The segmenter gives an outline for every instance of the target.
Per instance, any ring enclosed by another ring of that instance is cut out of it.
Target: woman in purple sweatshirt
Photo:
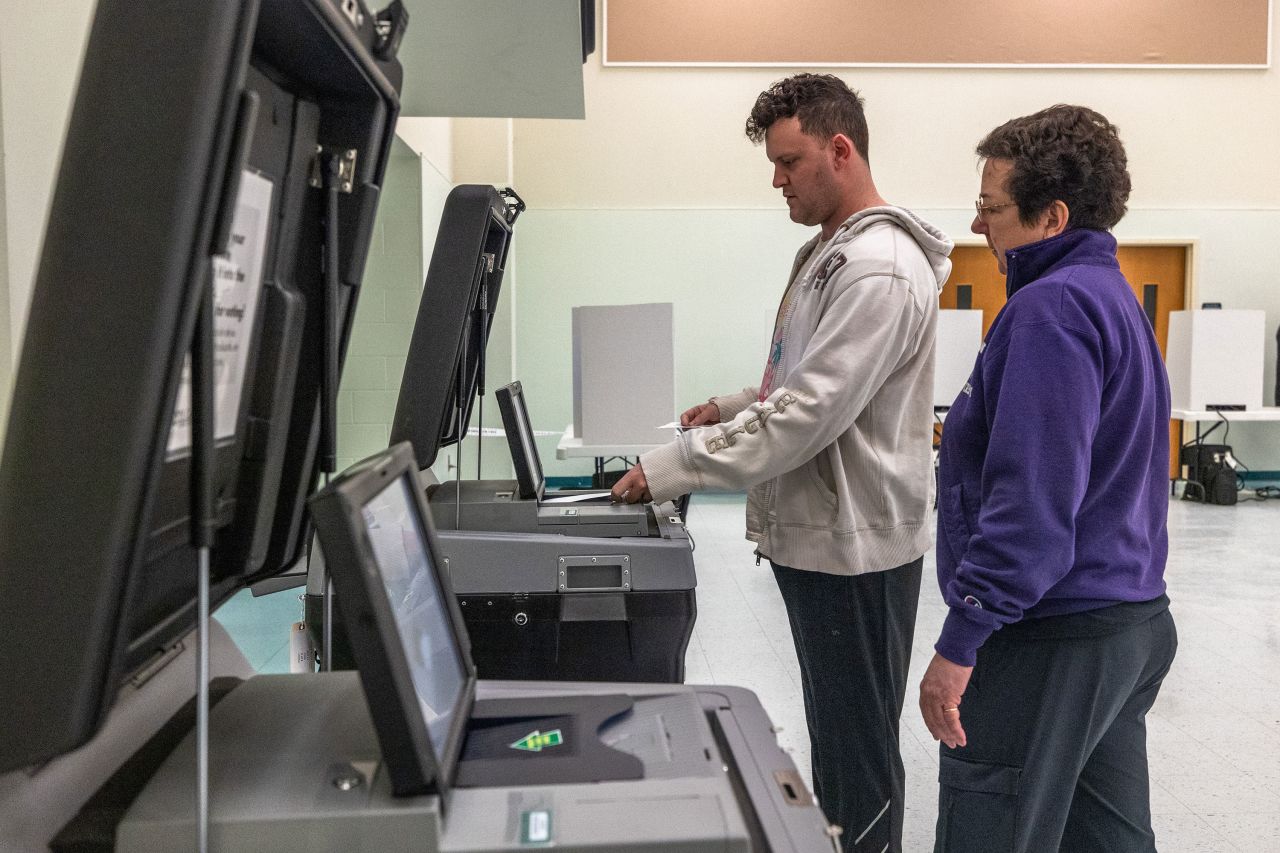
[[[988,333],[969,380],[948,413],[941,448],[938,501],[937,559],[939,583],[949,611],[921,688],[921,709],[931,733],[942,742],[936,852],[1155,851],[1150,817],[1145,720],[1175,653],[1176,636],[1165,593],[1169,391],[1166,373],[1150,324],[1118,266],[1112,228],[1124,213],[1130,187],[1126,156],[1115,127],[1096,111],[1062,104],[1006,123],[990,133],[976,149],[984,164],[973,232],[984,235],[1007,282],[1008,299]]]

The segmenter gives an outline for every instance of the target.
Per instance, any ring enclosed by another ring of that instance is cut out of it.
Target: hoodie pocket
[[[820,455],[777,477],[775,499],[776,515],[779,523],[814,527],[831,528],[837,519],[838,501],[837,496],[824,482],[817,468],[821,459]]]
[[[965,490],[962,483],[957,483],[943,490],[939,497],[938,511],[942,529],[955,564],[959,565],[963,560],[968,547],[971,532],[966,514]]]

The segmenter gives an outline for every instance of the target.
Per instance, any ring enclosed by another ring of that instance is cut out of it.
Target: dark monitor
[[[315,484],[326,324],[336,325],[339,356],[350,327],[398,105],[400,68],[394,57],[379,60],[376,21],[359,0],[235,0],[181,5],[157,0],[99,0],[88,39],[39,263],[0,469],[0,702],[0,772],[49,760],[91,738],[125,680],[160,658],[195,625],[197,558],[192,533],[190,381],[184,370],[195,332],[200,296],[212,285],[214,358],[212,603],[216,606],[248,582],[281,571],[301,549],[305,501]],[[326,308],[326,265],[340,292],[336,311]],[[342,163],[339,177],[312,185],[326,162]],[[338,241],[326,239],[325,220],[333,221]]]
[[[545,492],[545,478],[520,383],[514,382],[500,388],[495,392],[517,480],[518,491],[520,498],[541,500]]]
[[[511,189],[500,192],[489,185],[461,185],[451,190],[445,202],[405,366],[390,434],[391,443],[406,441],[413,445],[421,469],[433,464],[440,448],[459,442],[465,437],[477,392],[483,393],[485,350],[498,300],[515,221],[525,205]]]
[[[461,614],[434,544],[412,448],[402,443],[347,470],[311,500],[311,508],[335,588],[343,603],[343,618],[395,795],[445,793],[452,782],[474,697],[475,675]]]

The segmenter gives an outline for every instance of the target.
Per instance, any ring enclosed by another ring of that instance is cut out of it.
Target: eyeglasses
[[[984,205],[980,199],[974,202],[977,217],[980,222],[985,222],[986,218],[985,214],[992,211],[1015,205],[1017,202],[1010,202],[995,204]]]

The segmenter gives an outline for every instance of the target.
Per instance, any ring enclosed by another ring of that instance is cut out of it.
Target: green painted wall
[[[411,335],[425,268],[421,242],[423,174],[420,158],[398,139],[394,143],[385,179],[338,397],[338,442],[339,470],[387,447],[397,394]]]
[[[549,209],[532,207],[520,222],[520,283],[517,302],[516,354],[517,376],[524,386],[535,429],[559,431],[572,419],[571,307],[579,305],[670,301],[674,304],[676,399],[678,408],[760,381],[773,320],[794,252],[813,231],[790,223],[785,210],[717,209]],[[1197,301],[1220,301],[1227,307],[1254,307],[1267,309],[1268,358],[1264,398],[1270,403],[1276,317],[1280,315],[1280,296],[1272,271],[1280,266],[1280,210],[1131,210],[1115,230],[1120,241],[1139,241],[1155,235],[1193,235],[1197,241]],[[1230,436],[1237,458],[1256,471],[1280,470],[1280,441],[1274,423],[1233,423]],[[918,213],[957,239],[974,239],[968,230],[973,208],[916,208]],[[547,476],[572,476],[591,472],[590,459],[555,461],[555,437],[538,439]],[[647,343],[618,329],[616,347],[644,348]],[[911,206],[910,198],[894,198]]]
[[[339,469],[386,448],[423,286],[443,207],[452,185],[434,165],[397,139],[389,163],[338,398]],[[488,353],[489,389],[510,381],[511,335],[511,276],[500,298]],[[510,477],[511,466],[504,438],[484,439],[484,476],[498,478]],[[458,448],[445,448],[433,468],[440,479],[457,479]],[[468,479],[476,477],[477,439],[469,439],[462,448],[463,468]],[[493,427],[500,422],[491,391],[485,398],[484,425]],[[472,427],[479,425],[473,415]]]

